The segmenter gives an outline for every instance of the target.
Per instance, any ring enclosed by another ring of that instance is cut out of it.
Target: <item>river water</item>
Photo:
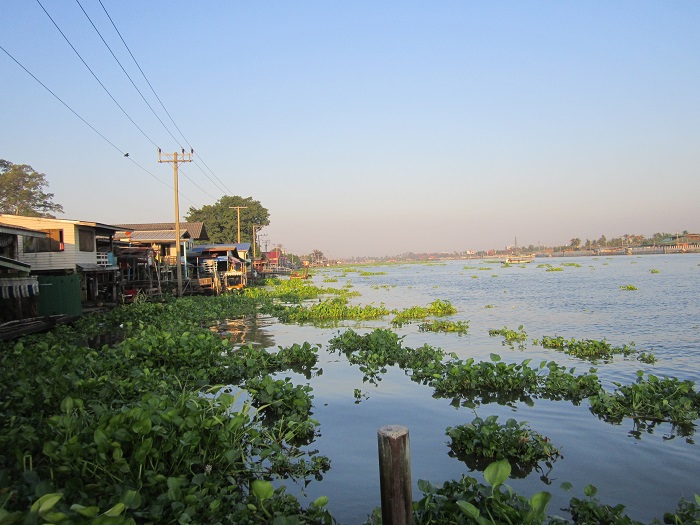
[[[507,483],[526,498],[544,489],[553,494],[548,513],[561,515],[572,495],[582,498],[585,484],[594,484],[603,503],[625,505],[631,518],[647,522],[675,509],[680,496],[690,499],[700,491],[700,452],[695,435],[678,436],[667,423],[639,430],[630,418],[615,426],[592,416],[586,399],[578,406],[566,401],[535,400],[534,404],[516,403],[512,406],[489,404],[472,409],[451,406],[449,399],[432,398],[432,388],[414,383],[400,370],[389,369],[377,386],[362,382],[362,373],[341,355],[327,353],[328,340],[349,328],[363,334],[375,328],[390,328],[391,316],[377,322],[344,322],[332,328],[280,324],[271,319],[259,319],[247,332],[247,341],[273,348],[306,341],[320,345],[319,373],[310,379],[290,374],[295,382],[310,384],[314,391],[314,416],[320,423],[321,435],[312,446],[331,459],[331,469],[322,480],[304,487],[288,484],[288,492],[314,499],[320,495],[329,496],[331,513],[344,525],[363,523],[374,508],[380,505],[376,431],[383,425],[397,424],[409,427],[414,501],[422,496],[415,483],[421,478],[437,484],[466,475],[482,479],[480,474],[449,455],[445,428],[469,422],[476,416],[497,415],[501,423],[512,417],[551,439],[564,455],[543,480],[536,471],[524,479],[512,479]],[[614,382],[633,383],[637,370],[700,382],[700,254],[664,255],[535,259],[532,263],[507,267],[492,261],[450,261],[442,263],[382,265],[358,268],[368,275],[331,268],[316,273],[312,281],[319,286],[339,288],[349,285],[361,295],[351,300],[354,304],[383,304],[390,309],[426,306],[437,299],[449,301],[459,310],[449,320],[469,322],[468,334],[419,332],[417,322],[394,330],[404,337],[403,346],[414,348],[425,344],[455,353],[462,359],[488,360],[492,352],[509,362],[552,360],[583,373],[593,365],[531,343],[545,335],[581,339],[605,340],[616,346],[635,342],[636,349],[653,353],[659,361],[651,365],[617,355],[612,363],[596,363],[597,373],[607,390],[614,390]],[[502,345],[503,337],[489,337],[489,330],[506,327],[515,331],[521,324],[529,338],[523,350]],[[564,480],[574,484],[570,494],[559,487]],[[355,403],[354,389],[362,390],[361,402]],[[620,289],[631,284],[638,290]],[[563,271],[547,271],[552,266]]]

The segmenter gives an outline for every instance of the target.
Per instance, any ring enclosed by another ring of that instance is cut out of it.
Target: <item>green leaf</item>
[[[572,483],[568,482],[565,482],[561,483],[560,488],[561,488],[566,491],[570,491],[573,487]]]
[[[151,438],[146,439],[136,448],[134,456],[137,461],[142,464],[145,463],[146,458],[152,447],[153,439]]]
[[[274,489],[273,485],[268,481],[260,480],[256,480],[252,482],[252,492],[260,501],[264,501],[271,498],[274,493]]]
[[[420,491],[425,494],[435,493],[438,490],[428,481],[423,479],[419,479],[417,483],[417,485]]]
[[[143,435],[148,433],[151,431],[152,425],[151,420],[149,416],[145,416],[138,421],[132,425],[132,429],[135,433]]]
[[[584,489],[584,494],[588,497],[594,497],[597,493],[597,489],[594,485],[590,484],[588,484]]]
[[[501,357],[497,354],[493,353],[491,353],[490,356],[491,361],[496,362],[497,362],[501,361]]]
[[[62,412],[67,413],[68,413],[73,409],[74,405],[74,401],[72,397],[68,396],[62,400],[60,407]]]
[[[492,463],[485,469],[484,474],[485,481],[494,488],[495,488],[504,483],[509,478],[511,471],[510,463],[505,459]]]
[[[552,497],[550,493],[545,491],[534,494],[530,499],[530,505],[533,512],[539,515],[544,515],[547,507]]]
[[[93,439],[95,443],[98,447],[101,452],[105,452],[109,447],[109,442],[107,437],[105,433],[100,429],[96,429],[93,434]]]
[[[125,506],[125,507],[130,509],[134,509],[138,508],[141,504],[141,497],[138,491],[132,490],[127,490],[122,496],[121,501]]]
[[[63,495],[58,493],[52,493],[44,495],[40,498],[31,506],[30,511],[41,514],[46,512],[55,506],[56,503],[61,499]]]
[[[70,509],[76,512],[81,516],[88,518],[92,518],[96,517],[99,513],[99,507],[95,506],[85,507],[81,505],[77,504],[73,504]]]
[[[126,507],[123,503],[118,503],[106,511],[102,514],[103,516],[114,517],[118,516],[123,513]]]
[[[479,509],[472,504],[462,500],[455,502],[462,512],[469,516],[475,520],[478,520],[480,513]]]
[[[321,508],[328,504],[329,500],[330,499],[326,496],[320,496],[320,497],[316,499],[313,503],[314,507],[319,508]]]

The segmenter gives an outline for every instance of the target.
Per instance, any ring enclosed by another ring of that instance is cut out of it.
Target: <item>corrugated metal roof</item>
[[[145,223],[123,224],[117,225],[123,228],[136,231],[150,231],[173,230],[175,229],[175,225],[174,221],[169,223]],[[193,240],[208,240],[209,238],[203,222],[180,222],[180,228],[187,230]]]
[[[176,238],[175,234],[175,230],[155,230],[151,231],[133,231],[130,236],[121,237],[123,240],[124,238],[129,239],[134,242],[170,242],[174,243]],[[190,234],[185,230],[181,230],[181,239],[185,239],[190,238]]]
[[[216,251],[224,251],[236,249],[239,251],[243,251],[246,252],[250,250],[251,244],[249,243],[235,243],[231,244],[219,244],[199,245],[195,245],[189,252],[200,252],[207,251],[211,252]]]

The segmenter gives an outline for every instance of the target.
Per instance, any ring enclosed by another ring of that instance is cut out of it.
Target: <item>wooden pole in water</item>
[[[397,425],[382,426],[378,431],[378,442],[382,519],[382,525],[412,525],[412,489],[411,480],[409,434],[408,428]]]

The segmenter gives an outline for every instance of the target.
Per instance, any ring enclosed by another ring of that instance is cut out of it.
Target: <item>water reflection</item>
[[[216,333],[222,338],[227,340],[234,346],[251,344],[265,348],[273,348],[275,345],[274,338],[266,328],[277,322],[273,317],[258,314],[246,315],[236,319],[227,319],[214,321],[213,324],[209,327],[211,331]]]

